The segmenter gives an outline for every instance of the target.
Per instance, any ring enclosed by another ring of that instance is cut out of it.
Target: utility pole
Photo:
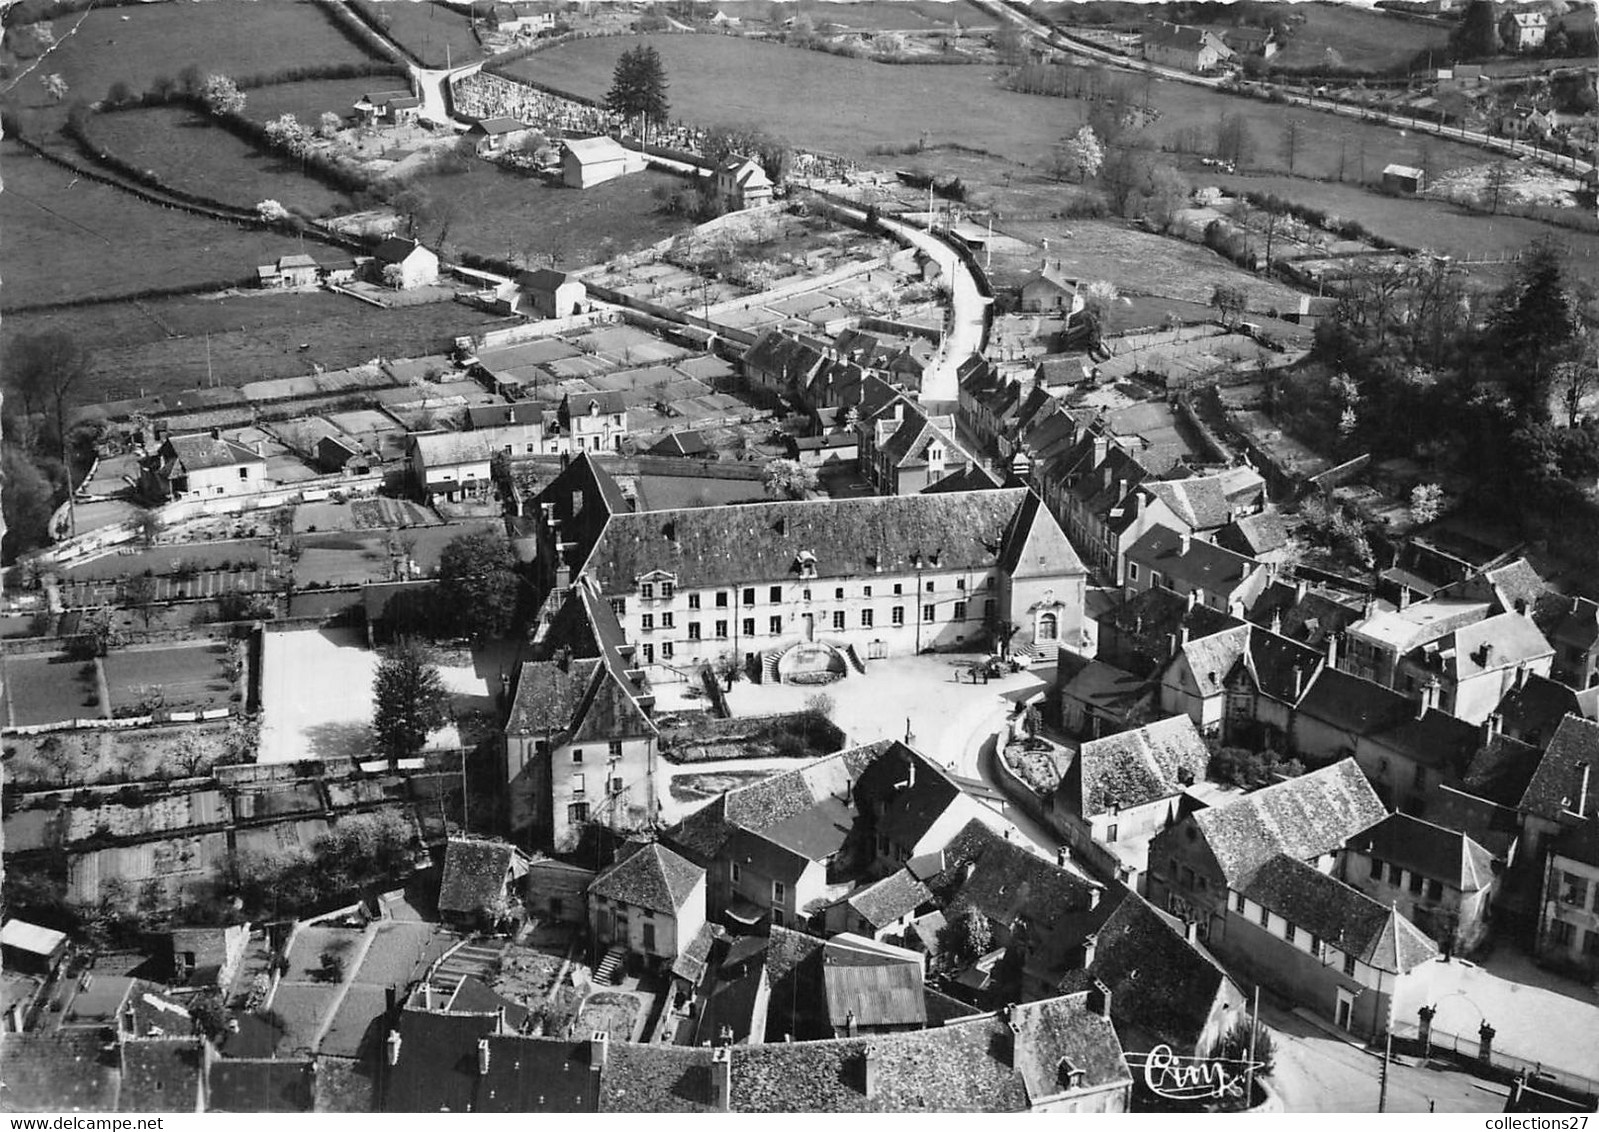
[[[1253,1106],[1254,1100],[1253,1092],[1255,1073],[1255,1059],[1257,1044],[1259,1001],[1260,990],[1258,983],[1254,988],[1250,1022],[1250,1037],[1247,1057],[1245,1103],[1246,1109]]]
[[[1380,1077],[1380,1087],[1378,1112],[1383,1114],[1386,1110],[1386,1105],[1392,1045],[1391,1029],[1385,1036],[1385,1044]]]

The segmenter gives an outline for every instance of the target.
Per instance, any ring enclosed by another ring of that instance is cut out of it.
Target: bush
[[[1250,1019],[1245,1016],[1237,1018],[1228,1031],[1218,1038],[1208,1056],[1212,1058],[1241,1062],[1247,1061],[1250,1054]],[[1254,1060],[1260,1065],[1256,1072],[1260,1075],[1269,1075],[1273,1072],[1275,1057],[1274,1040],[1270,1030],[1262,1024],[1256,1024],[1254,1039]]]

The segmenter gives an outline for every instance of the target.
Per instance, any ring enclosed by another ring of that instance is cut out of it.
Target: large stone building
[[[539,581],[545,592],[560,592],[584,576],[608,599],[641,666],[662,678],[678,678],[669,671],[730,656],[758,678],[771,680],[824,670],[841,674],[871,659],[943,649],[980,649],[1003,627],[1015,652],[1081,645],[1085,570],[1060,529],[1032,492],[1022,488],[928,495],[751,503],[713,508],[633,512],[612,479],[591,458],[579,457],[535,500]]]

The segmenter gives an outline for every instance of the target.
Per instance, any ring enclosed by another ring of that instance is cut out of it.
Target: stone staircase
[[[594,982],[599,985],[616,985],[620,980],[626,951],[620,946],[613,946],[605,954],[596,968],[594,974]]]
[[[446,955],[434,968],[429,977],[429,984],[436,995],[448,996],[453,993],[464,976],[470,975],[491,983],[499,968],[503,954],[509,944],[508,940],[494,939],[468,942]]]

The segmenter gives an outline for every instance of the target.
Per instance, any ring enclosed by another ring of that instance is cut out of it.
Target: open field
[[[1599,282],[1599,235],[1554,228],[1531,219],[1472,212],[1447,202],[1407,197],[1391,197],[1364,191],[1358,186],[1293,178],[1210,174],[1206,179],[1229,190],[1267,192],[1304,205],[1321,208],[1342,218],[1358,221],[1375,234],[1457,258],[1512,255],[1540,236],[1553,235],[1557,243],[1570,254],[1572,271],[1580,278]]]
[[[104,704],[87,702],[91,696],[98,698],[98,677],[82,675],[84,662],[70,662],[64,656],[32,655],[8,655],[3,658],[7,726],[32,726],[79,718],[100,718],[109,714]]]
[[[395,77],[373,76],[350,79],[336,79],[279,84],[250,90],[247,94],[246,115],[264,123],[285,113],[292,113],[303,123],[313,126],[322,113],[331,111],[343,118],[350,114],[355,101],[365,92],[406,86],[409,80],[397,71]]]
[[[388,530],[347,531],[297,534],[296,538],[303,550],[294,565],[294,578],[297,587],[359,584],[393,580],[396,558],[390,551],[392,535]],[[455,538],[474,531],[499,529],[499,523],[480,522],[449,525],[405,528],[402,537],[412,541],[411,557],[416,566],[426,575],[437,567],[443,548]]]
[[[678,190],[686,183],[676,175],[650,170],[583,190],[554,185],[482,162],[473,162],[468,172],[420,177],[419,184],[454,207],[450,244],[462,249],[519,263],[524,256],[540,257],[558,253],[566,270],[588,265],[667,238],[692,226],[688,220],[658,212],[654,189]]]
[[[512,64],[512,72],[585,96],[602,97],[620,53],[644,41],[657,48],[670,79],[673,116],[695,123],[752,122],[785,136],[795,145],[882,164],[881,153],[919,142],[961,144],[1034,166],[1048,163],[1052,147],[1079,125],[1088,107],[1079,101],[1015,93],[1002,88],[998,68],[889,66],[728,36],[664,36],[594,38],[569,42]],[[1159,80],[1150,87],[1150,104],[1157,117],[1146,133],[1162,142],[1185,130],[1212,144],[1217,122],[1226,114],[1242,114],[1256,139],[1261,169],[1287,169],[1280,147],[1284,107]],[[1298,112],[1303,122],[1295,172],[1315,176],[1336,176],[1341,141],[1350,162],[1364,140],[1370,176],[1391,160],[1410,159],[1416,144],[1391,128],[1311,111]],[[1480,162],[1482,151],[1436,140],[1432,144],[1437,169]],[[915,155],[898,159],[915,165]]]
[[[249,208],[264,199],[275,199],[285,205],[320,217],[350,209],[349,196],[302,172],[296,161],[262,150],[186,108],[173,106],[148,108],[96,115],[89,120],[89,134],[100,148],[151,173],[166,184],[238,207]]]
[[[1284,48],[1269,61],[1272,68],[1285,70],[1336,67],[1373,73],[1397,70],[1402,72],[1420,51],[1435,50],[1442,64],[1448,37],[1447,28],[1394,17],[1377,10],[1360,9],[1348,4],[1303,3],[1293,9],[1294,16],[1303,16],[1305,22],[1295,27]]]
[[[228,706],[234,687],[222,668],[227,656],[227,646],[218,642],[161,646],[145,646],[112,651],[102,662],[113,708],[138,708],[159,691],[162,707],[171,711],[201,711]]]
[[[365,0],[358,6],[374,14],[388,36],[430,67],[459,66],[483,57],[483,50],[472,32],[469,18],[459,10],[428,0],[407,3],[395,2],[371,3]]]
[[[255,266],[280,254],[288,242],[280,236],[207,220],[184,212],[151,206],[119,191],[81,179],[9,142],[0,145],[0,163],[4,166],[5,190],[0,196],[0,227],[8,233],[3,303],[8,307],[126,295],[149,289],[246,279],[254,274]]]
[[[85,400],[152,395],[202,387],[207,381],[207,333],[213,372],[227,385],[308,374],[316,364],[328,370],[342,370],[378,357],[401,358],[443,353],[453,337],[509,320],[454,302],[380,311],[349,297],[321,291],[289,294],[250,292],[210,298],[180,298],[135,304],[125,303],[6,316],[0,327],[0,344],[17,334],[56,330],[67,331],[94,352]],[[247,234],[261,241],[248,263],[267,262],[300,249],[281,236]],[[14,166],[6,166],[6,192],[0,194],[0,224],[16,202]],[[5,292],[20,295],[18,263],[12,262]],[[151,315],[183,336],[171,339]],[[307,244],[309,254],[321,254],[322,246]],[[217,224],[216,230],[224,234],[239,231]],[[183,215],[155,210],[162,218]]]
[[[176,79],[187,66],[241,78],[288,66],[313,67],[366,61],[371,57],[352,43],[310,0],[274,0],[268,4],[240,0],[218,0],[205,4],[154,4],[95,9],[63,16],[54,21],[55,37],[64,44],[50,56],[50,72],[62,74],[74,96],[92,101],[102,98],[113,83],[123,81],[135,92],[147,91],[158,76]],[[35,80],[20,83],[11,94],[21,106],[41,108],[64,114],[64,107],[52,101],[40,83]]]

